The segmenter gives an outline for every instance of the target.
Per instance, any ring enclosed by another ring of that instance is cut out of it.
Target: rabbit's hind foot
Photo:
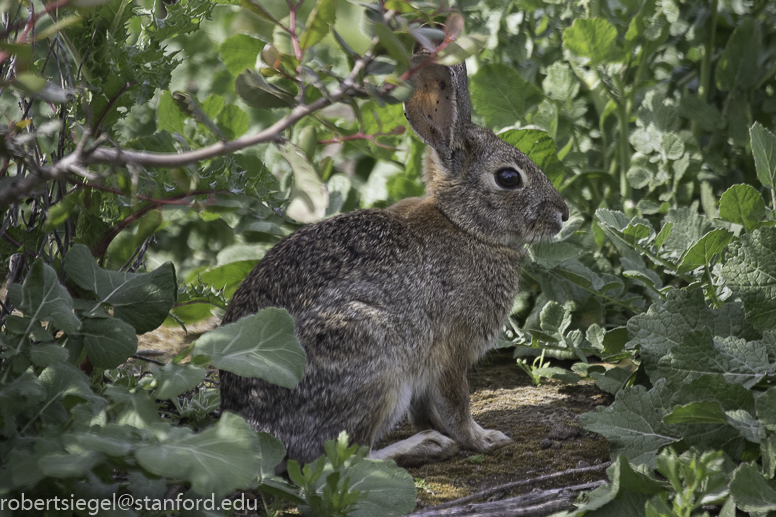
[[[371,451],[369,455],[370,459],[392,460],[402,467],[413,467],[443,461],[451,457],[459,451],[459,446],[455,441],[434,430],[426,430],[416,434],[411,437],[376,451]]]

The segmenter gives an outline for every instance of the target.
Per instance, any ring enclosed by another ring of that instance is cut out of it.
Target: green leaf
[[[304,371],[306,356],[294,333],[294,323],[292,317],[284,309],[268,308],[233,323],[225,325],[200,337],[194,344],[193,356],[204,355],[209,356],[213,365],[244,377],[257,377],[278,385],[289,388],[295,387],[302,377]]]
[[[226,104],[217,117],[217,125],[224,134],[228,140],[233,140],[241,136],[247,131],[249,124],[248,115],[240,108],[233,104]]]
[[[743,184],[739,184],[731,187],[723,193],[720,199],[719,216],[723,220],[742,225],[749,231],[756,229],[760,224],[765,215],[765,204],[763,199],[759,192],[749,185]]]
[[[776,135],[764,127],[757,121],[750,129],[751,144],[755,162],[758,178],[763,185],[773,190],[776,183]]]
[[[622,389],[633,374],[628,369],[615,367],[607,370],[604,373],[592,372],[590,376],[595,380],[595,384],[598,388],[611,394],[615,395]]]
[[[776,488],[772,482],[766,481],[755,466],[750,464],[742,464],[735,472],[732,480],[730,484],[730,492],[738,508],[747,512],[767,512],[776,510]]]
[[[472,105],[476,113],[482,117],[487,125],[496,128],[511,126],[525,119],[526,113],[541,102],[544,96],[536,86],[522,78],[516,69],[502,64],[490,64],[482,67],[470,78],[470,92]]]
[[[740,242],[734,242],[729,246],[721,272],[728,288],[743,301],[747,320],[756,328],[760,330],[776,329],[776,228],[764,227],[749,234],[743,235]]]
[[[665,445],[679,441],[677,429],[663,423],[663,418],[668,412],[668,403],[672,390],[667,388],[667,383],[662,379],[657,381],[649,392],[642,386],[629,387],[617,393],[614,404],[607,408],[597,407],[595,412],[581,415],[581,421],[585,429],[603,435],[610,443],[610,453],[613,458],[623,455],[636,465],[647,464],[654,468],[657,451]]]
[[[68,361],[69,354],[67,350],[60,345],[54,344],[38,344],[31,347],[29,351],[31,362],[36,366],[41,367],[45,367]]]
[[[397,61],[399,65],[409,66],[409,53],[403,43],[390,27],[386,24],[377,22],[373,26],[375,34],[379,39],[380,43],[392,58]]]
[[[330,25],[334,24],[336,18],[337,0],[317,0],[315,7],[307,19],[305,31],[301,35],[299,43],[302,50],[305,50],[319,42],[330,31]]]
[[[643,363],[651,379],[657,380],[657,361],[681,344],[685,336],[691,332],[709,329],[712,335],[721,337],[738,336],[751,340],[758,339],[759,335],[749,324],[744,317],[744,310],[740,303],[733,302],[725,303],[717,311],[707,307],[702,289],[680,290],[676,289],[668,292],[665,301],[652,304],[646,313],[635,316],[628,321],[628,331],[631,339],[627,347],[631,349],[638,348],[644,359]]]
[[[187,117],[178,107],[172,97],[170,91],[163,91],[161,95],[156,109],[157,121],[157,129],[160,131],[166,130],[172,134],[177,133],[180,135],[184,135],[184,122]]]
[[[264,46],[264,42],[256,38],[245,34],[237,34],[224,40],[219,47],[219,54],[226,67],[232,75],[236,76],[248,69],[252,70],[255,68],[258,55]]]
[[[41,456],[38,462],[38,466],[43,473],[47,476],[55,478],[71,478],[84,476],[103,459],[102,455],[93,451],[84,451],[78,453],[70,454],[63,452],[57,452]]]
[[[670,353],[659,359],[657,368],[660,374],[671,386],[679,386],[705,375],[722,374],[727,382],[740,384],[747,388],[751,388],[767,375],[776,373],[776,368],[770,364],[768,354],[769,346],[761,341],[748,341],[734,337],[712,339],[711,333],[706,329],[699,332],[690,332],[684,335],[680,346],[672,348]]]
[[[130,357],[136,353],[138,341],[135,329],[130,325],[119,319],[109,318],[84,318],[82,327],[79,333],[84,336],[84,345],[90,360],[97,368],[108,369],[115,368],[124,363]]]
[[[659,252],[666,239],[671,235],[674,223],[670,222],[665,223],[655,239],[654,245]]]
[[[621,47],[617,41],[617,30],[610,22],[602,18],[577,18],[571,27],[567,28],[563,34],[563,46],[570,51],[578,56],[590,58],[593,65],[619,61],[624,55]]]
[[[267,471],[266,466],[262,465],[263,460],[258,435],[241,417],[226,411],[214,426],[195,434],[189,428],[173,427],[160,443],[138,447],[135,456],[139,464],[148,471],[159,476],[181,479],[190,482],[193,490],[199,494],[215,494],[217,498],[224,496],[237,489],[247,489],[254,484],[259,471]]]
[[[37,259],[33,264],[22,286],[22,300],[19,307],[24,314],[32,320],[31,324],[39,324],[36,322],[49,320],[68,334],[74,334],[80,326],[80,321],[73,313],[73,301],[66,289],[59,282],[56,272],[49,266],[44,263],[41,259]]]
[[[279,88],[269,84],[258,74],[251,70],[246,70],[238,76],[235,82],[235,89],[238,95],[250,106],[257,109],[261,109],[284,108],[295,105],[294,97],[288,92]]]
[[[355,504],[351,514],[355,517],[398,517],[410,513],[416,506],[416,490],[412,476],[405,470],[399,467],[393,461],[379,461],[367,459],[363,459],[345,471],[348,478],[351,491],[360,491],[363,495]]]
[[[41,372],[39,379],[46,391],[46,398],[49,402],[62,399],[67,396],[75,396],[87,401],[98,398],[93,393],[89,384],[89,380],[86,375],[75,367],[68,363],[63,363],[55,365],[49,366]]]
[[[68,252],[65,259],[65,270],[71,280],[84,289],[96,293],[102,303],[111,305],[114,310],[114,316],[123,320],[133,326],[137,333],[141,334],[156,328],[164,321],[177,297],[177,282],[174,268],[169,261],[150,273],[124,273],[116,271],[109,271],[99,268],[85,245],[76,244]]]
[[[467,58],[480,52],[487,43],[488,37],[482,34],[469,34],[464,36],[460,36],[455,40],[451,42],[437,54],[436,63],[447,66],[453,66],[463,61]]]
[[[757,398],[756,403],[756,414],[763,426],[767,429],[772,431],[776,430],[776,388],[770,388]]]
[[[680,261],[677,273],[682,274],[697,268],[712,265],[712,261],[716,255],[720,253],[728,244],[733,238],[733,233],[724,229],[717,229],[710,232],[705,235],[696,243],[684,253]]]
[[[323,219],[328,202],[327,192],[315,169],[301,150],[289,142],[280,146],[280,152],[290,165],[294,174],[294,181],[289,203],[285,213],[296,221],[307,223],[316,222]]]
[[[518,149],[531,159],[542,171],[556,188],[562,183],[565,169],[562,163],[557,156],[557,148],[555,142],[546,131],[536,129],[521,129],[517,130],[509,130],[499,134],[499,138]]]
[[[670,425],[683,423],[700,424],[712,424],[716,423],[727,424],[728,422],[727,418],[719,403],[715,401],[700,401],[674,407],[673,411],[664,417],[663,422]]]
[[[546,95],[555,100],[565,102],[576,97],[580,89],[580,85],[579,81],[569,66],[569,65],[561,61],[557,61],[547,68],[546,76],[542,83],[543,89]]]
[[[697,96],[689,95],[683,95],[680,104],[680,115],[696,123],[701,129],[711,132],[719,125],[720,114],[717,108],[708,104]]]
[[[94,451],[111,456],[118,457],[125,456],[132,452],[137,445],[137,435],[132,427],[119,425],[112,422],[100,427],[95,426],[84,432],[78,432],[65,434],[62,438],[66,448],[75,445],[83,449]]]
[[[161,400],[166,400],[174,398],[181,394],[194,388],[198,385],[205,379],[207,372],[204,368],[198,367],[191,364],[179,364],[171,362],[164,365],[161,369],[151,364],[151,369],[156,379],[157,383],[155,397]]]
[[[756,85],[760,75],[760,69],[758,63],[762,42],[760,26],[759,22],[753,18],[745,18],[737,26],[728,40],[722,55],[717,64],[715,72],[716,83],[719,90],[728,92],[737,86],[745,89],[752,88]]]
[[[540,314],[540,319],[541,329],[548,334],[558,334],[563,335],[571,322],[571,314],[569,310],[556,302],[550,301],[543,308]]]

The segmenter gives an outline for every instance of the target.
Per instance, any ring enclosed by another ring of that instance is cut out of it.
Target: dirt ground
[[[501,430],[514,441],[505,447],[485,456],[462,452],[451,460],[408,470],[416,480],[419,507],[438,504],[463,497],[495,486],[574,468],[598,464],[609,460],[608,445],[605,438],[583,431],[578,415],[612,403],[612,397],[588,382],[568,386],[557,381],[546,380],[538,387],[533,385],[529,377],[516,366],[510,350],[492,353],[470,372],[471,410],[476,421],[485,428]],[[139,354],[165,360],[191,344],[195,339],[219,323],[215,319],[188,327],[188,336],[178,327],[165,327],[140,337]],[[605,478],[605,471],[599,471],[576,477],[570,476],[496,495],[490,500],[514,496],[536,489],[547,489],[578,484]],[[409,437],[414,433],[409,423],[405,423],[391,433],[378,447]]]

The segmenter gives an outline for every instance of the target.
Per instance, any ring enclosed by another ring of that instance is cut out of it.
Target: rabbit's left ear
[[[466,66],[463,62],[451,67],[435,64],[425,66],[409,78],[415,89],[412,96],[405,104],[405,115],[412,128],[422,141],[431,146],[444,158],[450,158],[453,149],[461,147],[465,126],[471,122]],[[411,66],[415,66],[424,61],[430,56],[426,52],[412,56]]]

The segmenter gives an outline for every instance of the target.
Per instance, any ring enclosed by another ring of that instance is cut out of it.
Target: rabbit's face
[[[468,123],[457,147],[446,160],[435,151],[431,152],[426,167],[427,189],[440,208],[453,223],[477,237],[494,244],[516,247],[552,236],[560,231],[563,221],[568,220],[568,209],[564,201],[541,170],[523,153],[500,139],[491,131]]]
[[[521,152],[498,138],[492,131],[476,126],[471,122],[466,67],[463,62],[451,67],[434,64],[422,66],[429,54],[415,54],[412,63],[420,69],[410,78],[416,90],[413,95],[405,104],[405,116],[416,133],[430,148],[425,168],[427,191],[441,211],[457,226],[477,237],[492,244],[514,247],[552,236],[557,233],[568,216],[568,207],[542,171]]]

